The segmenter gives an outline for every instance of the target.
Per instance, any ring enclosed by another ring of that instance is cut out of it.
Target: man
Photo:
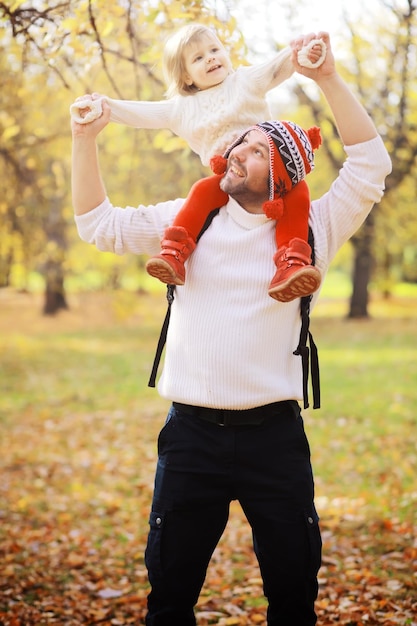
[[[238,499],[252,528],[254,547],[259,562],[268,604],[268,626],[313,626],[316,622],[314,603],[318,592],[317,575],[320,564],[321,543],[309,451],[298,401],[302,398],[301,358],[293,354],[300,334],[300,302],[278,303],[267,295],[275,246],[275,221],[267,218],[262,207],[270,198],[270,182],[279,183],[271,154],[283,154],[274,133],[279,122],[251,128],[229,151],[222,187],[231,197],[212,222],[187,263],[187,284],[176,289],[167,341],[165,362],[158,388],[162,396],[174,401],[158,441],[158,461],[146,556],[150,585],[147,626],[195,626],[194,607],[205,577],[207,565],[227,523],[230,500]],[[323,277],[338,248],[354,233],[383,193],[384,180],[392,165],[372,121],[336,71],[328,33],[320,33],[293,40],[293,61],[299,72],[316,81],[331,108],[348,157],[336,181],[322,198],[311,203],[310,218],[317,266]],[[101,179],[96,150],[96,137],[109,120],[109,110],[105,108],[103,116],[88,126],[73,123],[73,202],[80,236],[105,251],[156,254],[165,229],[170,225],[184,200],[177,200],[146,207],[119,209],[110,204]],[[297,51],[317,36],[327,44],[326,60],[319,69],[302,69],[297,62]]]

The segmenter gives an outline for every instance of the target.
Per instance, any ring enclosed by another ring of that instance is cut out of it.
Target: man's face
[[[246,134],[240,144],[233,148],[228,158],[227,171],[220,183],[221,189],[230,195],[246,210],[251,213],[263,213],[262,205],[269,197],[269,188],[268,184],[270,167],[269,146],[267,139],[262,131],[253,129]]]

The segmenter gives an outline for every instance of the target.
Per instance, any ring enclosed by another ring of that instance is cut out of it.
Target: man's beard
[[[220,181],[220,188],[226,193],[240,204],[244,209],[246,204],[257,205],[261,206],[268,197],[267,193],[263,198],[259,193],[259,191],[254,191],[247,187],[246,178],[242,178],[242,182],[230,181],[226,174]]]

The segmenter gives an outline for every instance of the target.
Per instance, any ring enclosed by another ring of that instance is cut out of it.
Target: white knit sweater
[[[160,395],[170,400],[196,405],[229,409],[245,409],[285,399],[302,400],[302,381],[301,358],[292,354],[298,343],[300,329],[299,300],[283,304],[269,297],[267,289],[274,272],[273,255],[275,251],[275,223],[264,216],[249,214],[231,198],[215,218],[186,264],[186,284],[176,288],[167,342],[164,369],[158,385]],[[390,172],[391,163],[381,140],[378,136],[373,140],[346,148],[348,159],[330,190],[321,198],[312,202],[310,221],[315,239],[316,263],[323,277],[331,260],[341,246],[358,228],[383,193],[385,176]],[[183,201],[179,200],[147,206],[116,208],[106,199],[100,206],[76,219],[80,237],[106,251],[156,254],[159,250],[161,237],[165,229],[173,220]]]

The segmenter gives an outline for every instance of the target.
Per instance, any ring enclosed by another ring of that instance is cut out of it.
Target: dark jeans
[[[198,600],[211,556],[226,526],[231,500],[238,500],[252,528],[254,549],[259,563],[268,602],[267,621],[269,626],[313,626],[316,622],[314,603],[318,593],[317,575],[321,560],[321,540],[317,514],[313,503],[314,491],[309,447],[298,405],[289,401],[277,415],[269,417],[260,425],[227,427],[209,423],[172,407],[158,440],[158,460],[149,533],[145,559],[152,588],[148,598],[147,626],[195,626],[194,607]]]

